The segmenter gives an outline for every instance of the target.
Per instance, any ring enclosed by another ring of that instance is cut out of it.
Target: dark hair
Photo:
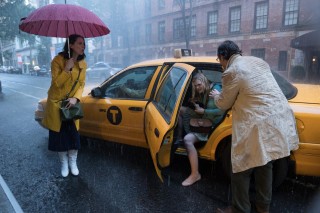
[[[58,53],[62,55],[63,55],[64,58],[69,59],[69,55],[68,50],[69,52],[69,46],[70,44],[74,44],[79,37],[84,39],[84,37],[80,35],[74,34],[73,34],[69,36],[69,45],[68,42],[68,38],[66,41],[62,52]],[[77,61],[83,60],[86,56],[84,53],[83,55],[79,55],[77,59]],[[70,47],[70,56],[72,56],[73,52],[73,51]]]
[[[242,55],[242,51],[239,48],[237,44],[232,41],[228,40],[227,40],[220,44],[217,51],[217,53],[218,57],[222,56],[224,59],[229,60],[230,57],[235,54],[239,54]]]

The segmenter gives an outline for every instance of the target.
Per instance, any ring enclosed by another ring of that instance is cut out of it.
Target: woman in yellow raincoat
[[[61,174],[64,178],[69,175],[69,166],[73,175],[78,175],[79,171],[76,163],[78,150],[80,147],[80,136],[78,132],[79,128],[79,120],[61,121],[59,108],[62,101],[71,90],[68,98],[69,102],[66,107],[69,107],[77,103],[80,99],[82,95],[85,83],[86,70],[87,66],[84,53],[85,47],[85,42],[83,37],[79,35],[71,35],[69,38],[69,45],[67,40],[62,51],[51,61],[51,74],[52,76],[51,85],[48,91],[48,98],[43,121],[43,125],[49,129],[49,141],[48,150],[58,152],[61,164]],[[72,91],[71,89],[78,77],[79,76],[78,81]]]

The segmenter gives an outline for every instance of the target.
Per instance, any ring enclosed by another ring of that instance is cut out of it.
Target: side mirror
[[[97,88],[93,88],[91,91],[92,98],[93,97],[101,97],[102,93],[101,88],[99,87],[95,87]]]

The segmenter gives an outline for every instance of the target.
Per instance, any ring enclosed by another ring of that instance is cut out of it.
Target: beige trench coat
[[[79,101],[82,96],[83,91],[85,84],[86,71],[87,65],[85,61],[83,60],[76,62],[72,70],[71,74],[64,71],[66,60],[61,55],[57,55],[52,61],[51,66],[51,74],[52,76],[51,85],[48,91],[48,97],[44,115],[44,118],[42,122],[45,127],[56,132],[60,132],[61,123],[59,107],[60,107],[61,100],[65,98],[67,94],[71,89],[78,76],[79,71],[80,72],[79,81],[69,96],[70,97],[76,97]],[[79,120],[74,120],[77,130],[79,130]]]
[[[261,59],[250,56],[245,56],[235,55],[230,58],[227,68],[222,75],[222,92],[214,97],[216,105],[220,108],[226,110],[232,107],[232,137],[231,160],[233,173],[241,172],[256,167],[265,165],[270,161],[289,156],[291,150],[297,150],[299,142],[294,115],[287,101],[271,72],[269,65]]]

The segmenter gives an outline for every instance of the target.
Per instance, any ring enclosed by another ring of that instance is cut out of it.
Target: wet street
[[[79,151],[78,162],[80,174],[77,178],[70,175],[66,178],[60,177],[60,165],[57,153],[47,151],[48,131],[40,126],[34,119],[34,114],[38,100],[46,97],[46,93],[50,84],[50,78],[33,76],[6,74],[0,73],[3,94],[0,98],[0,172],[24,212],[30,213],[39,212],[56,213],[73,212],[85,213],[124,212],[213,212],[217,207],[222,208],[230,205],[231,197],[229,184],[223,180],[220,169],[215,163],[204,160],[200,160],[201,181],[189,187],[182,187],[181,183],[189,174],[189,164],[186,156],[175,156],[171,167],[164,171],[164,182],[162,183],[156,174],[150,155],[149,150],[89,139],[83,141],[81,150]],[[299,176],[297,177],[288,177],[284,183],[273,193],[271,212],[279,213],[304,212],[319,212],[319,206],[317,210],[312,210],[312,206],[320,205],[319,190],[320,178]],[[92,87],[95,83],[88,81],[88,87]]]

